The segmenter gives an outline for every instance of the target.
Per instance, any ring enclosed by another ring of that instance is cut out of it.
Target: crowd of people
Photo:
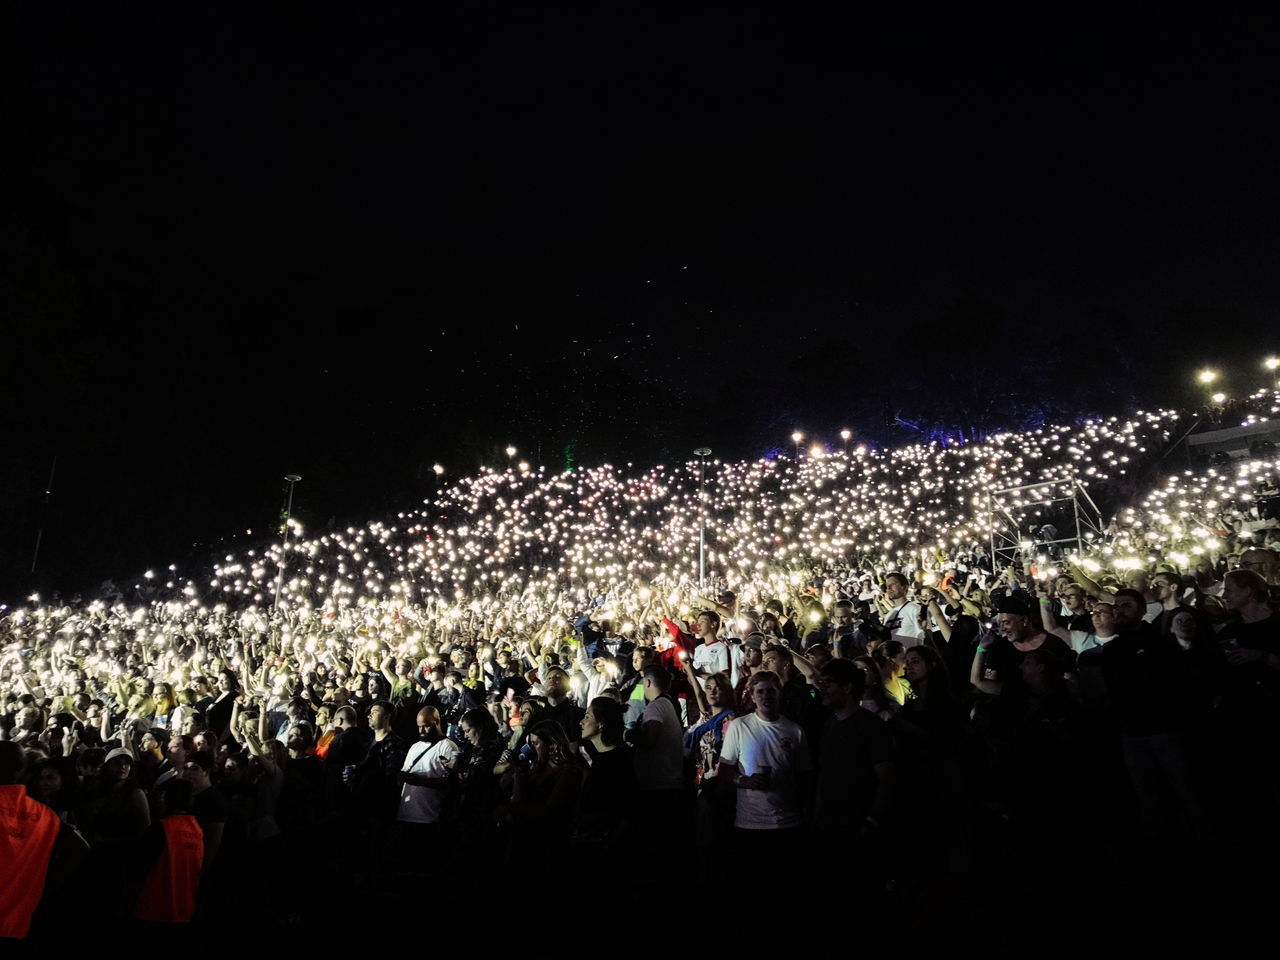
[[[86,922],[208,925],[227,916],[281,928],[324,921],[311,876],[366,891],[500,898],[511,877],[559,902],[585,881],[618,898],[707,891],[718,922],[746,868],[766,885],[761,896],[800,906],[836,881],[838,896],[946,938],[974,907],[1006,935],[1020,923],[991,899],[1013,889],[1056,911],[1105,883],[1176,884],[1213,870],[1240,891],[1266,888],[1280,788],[1280,639],[1276,456],[1168,466],[1183,416],[1165,411],[881,452],[861,447],[743,463],[696,462],[641,472],[609,466],[556,475],[521,467],[462,479],[397,519],[308,537],[294,524],[285,543],[224,557],[196,576],[149,572],[126,590],[107,583],[95,600],[32,597],[0,616],[0,811],[28,841],[29,868],[0,879],[0,935],[56,930],[69,892]],[[1071,543],[1059,493],[1079,480],[1108,512],[1107,522]],[[991,529],[1011,516],[1025,524],[1016,557],[997,550]]]

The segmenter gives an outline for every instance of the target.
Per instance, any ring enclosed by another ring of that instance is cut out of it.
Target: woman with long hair
[[[904,676],[909,686],[909,696],[900,715],[899,729],[903,736],[903,746],[906,751],[928,751],[934,755],[951,754],[963,727],[963,711],[954,696],[947,666],[938,652],[928,645],[919,645],[906,651],[904,657]]]
[[[505,775],[517,759],[523,756],[527,757],[530,752],[527,743],[528,733],[538,722],[546,707],[541,700],[530,697],[522,700],[512,714],[509,722],[511,731],[507,739],[506,745],[495,765],[494,772],[499,776]]]
[[[236,674],[229,668],[224,668],[217,675],[217,695],[214,701],[206,711],[206,727],[215,734],[221,743],[229,736],[232,711],[240,691],[240,685]]]
[[[517,862],[540,855],[569,840],[579,797],[585,775],[585,766],[571,746],[563,729],[557,721],[544,720],[530,730],[528,739],[533,751],[532,761],[516,764],[511,799],[503,811],[502,819],[514,827],[511,845],[512,861]]]
[[[873,656],[865,655],[854,658],[853,663],[863,671],[865,684],[861,707],[887,721],[892,720],[901,709],[901,704],[890,695],[885,687],[881,668]]]
[[[154,725],[170,730],[174,729],[171,723],[172,716],[178,704],[171,684],[161,682],[154,685],[151,698],[154,706]]]
[[[886,640],[875,648],[871,655],[880,671],[882,684],[886,692],[900,705],[905,703],[910,694],[910,688],[904,677],[906,647],[898,640]]]
[[[696,676],[691,662],[685,660],[684,665],[697,706],[697,714],[684,736],[685,757],[693,759],[695,767],[695,783],[699,784],[715,772],[727,727],[739,711],[732,685],[726,675],[718,672],[700,679]]]
[[[492,852],[494,809],[498,795],[498,780],[493,770],[504,748],[504,740],[492,715],[484,708],[478,707],[467,711],[458,721],[465,743],[455,767],[457,783],[456,817],[460,844],[464,849],[469,845],[482,854],[481,861]]]
[[[598,697],[591,701],[581,722],[581,739],[578,745],[578,756],[587,769],[586,777],[581,793],[574,830],[574,843],[596,845],[599,852],[607,853],[615,848],[631,819],[637,786],[632,752],[624,743],[624,706],[610,697]]]

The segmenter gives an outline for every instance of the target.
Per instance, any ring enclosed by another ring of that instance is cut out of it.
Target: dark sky
[[[704,441],[725,456],[761,455],[798,428],[829,439],[844,425],[881,444],[919,437],[894,418],[946,432],[1021,425],[1141,404],[1188,402],[1189,373],[1205,361],[1223,365],[1233,390],[1260,384],[1259,358],[1279,346],[1276,32],[1259,24],[1070,25],[1022,22],[817,22],[797,13],[726,7],[671,14],[609,4],[594,12],[470,5],[412,13],[150,13],[31,4],[12,19],[3,219],[4,457],[0,464],[0,600],[37,587],[75,589],[263,534],[281,505],[282,474],[300,472],[297,512],[311,528],[413,505],[434,488],[433,462],[460,473],[504,461],[507,442],[536,464],[576,463],[673,461]],[[42,517],[40,572],[26,574]],[[42,507],[46,476],[57,457],[52,501]]]

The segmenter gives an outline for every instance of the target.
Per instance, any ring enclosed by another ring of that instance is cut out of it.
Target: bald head
[[[417,724],[419,735],[425,738],[432,735],[439,735],[443,734],[439,712],[435,707],[425,706],[417,714]]]

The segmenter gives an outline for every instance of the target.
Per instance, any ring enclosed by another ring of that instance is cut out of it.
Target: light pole
[[[1275,381],[1274,388],[1280,391],[1280,357],[1270,356],[1264,360],[1264,368],[1272,374]]]
[[[800,445],[804,437],[800,431],[796,431],[790,436],[795,446],[795,457],[797,461],[800,459]]]
[[[840,436],[843,442],[843,452],[846,457],[848,456],[848,445],[851,438],[851,431],[848,429],[841,429]]]
[[[282,547],[281,561],[278,565],[278,575],[273,604],[273,615],[278,609],[280,596],[287,565],[287,548],[291,529],[290,525],[294,485],[302,479],[300,475],[290,474],[283,477],[289,484]]]
[[[510,469],[513,460],[517,452],[517,448],[513,445],[509,445],[504,449],[508,458],[509,468]]]
[[[705,589],[705,505],[704,482],[704,471],[706,459],[712,452],[709,447],[703,446],[696,449],[694,452],[699,458],[699,589]]]

